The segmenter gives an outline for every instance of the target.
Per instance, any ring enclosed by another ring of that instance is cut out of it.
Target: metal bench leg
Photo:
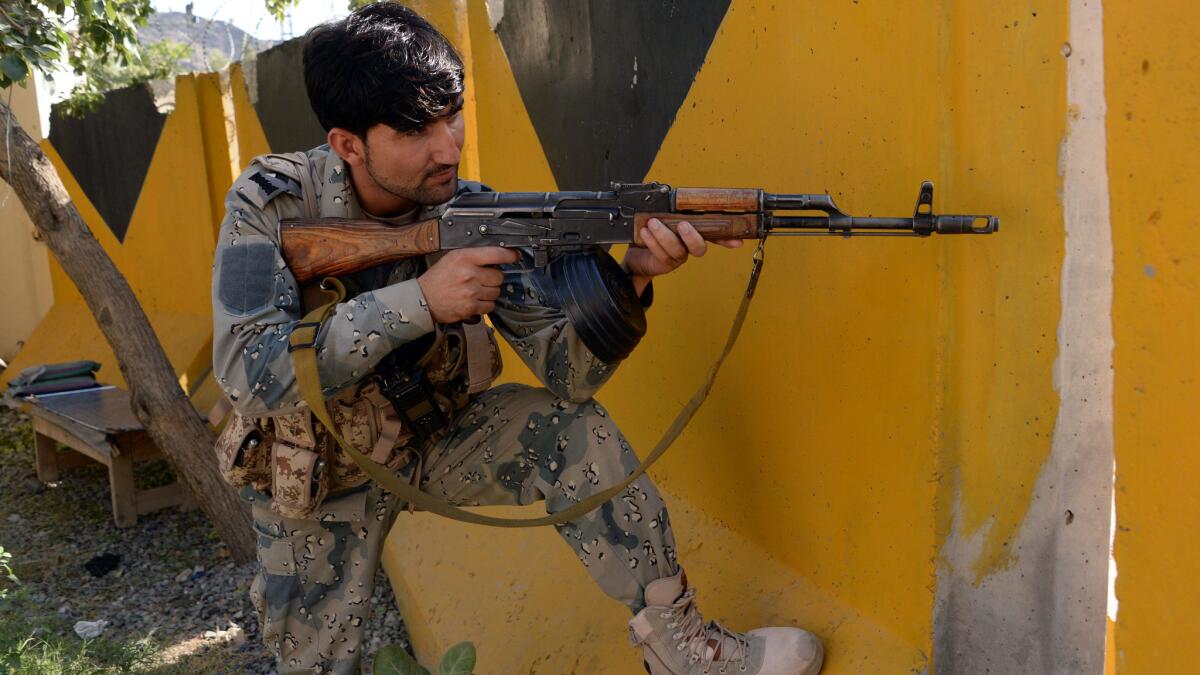
[[[136,487],[134,482],[132,453],[122,452],[112,457],[109,467],[110,485],[114,518],[117,527],[131,527],[136,525],[138,516]]]
[[[57,459],[56,441],[35,431],[34,436],[34,441],[36,457],[36,470],[38,479],[44,483],[58,482],[59,478],[59,469]]]

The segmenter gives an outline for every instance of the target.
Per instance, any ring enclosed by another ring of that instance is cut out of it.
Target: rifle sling
[[[332,296],[330,302],[311,311],[293,332],[289,340],[293,366],[299,390],[304,400],[343,450],[377,483],[413,506],[451,519],[475,524],[509,528],[564,524],[582,517],[617,496],[652,466],[666,451],[682,432],[710,393],[722,364],[731,351],[743,326],[762,269],[765,239],[759,240],[747,286],[721,353],[710,368],[706,378],[637,469],[622,481],[559,512],[541,517],[512,519],[489,516],[457,507],[406,482],[349,444],[337,432],[327,408],[319,380],[314,343],[320,326],[345,294],[337,279],[326,279],[322,287],[333,286],[336,290],[324,292]]]

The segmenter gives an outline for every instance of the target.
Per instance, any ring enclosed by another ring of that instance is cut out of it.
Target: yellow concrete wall
[[[270,152],[269,145],[248,93],[241,63],[234,63],[229,67],[230,97],[229,105],[233,113],[235,142],[238,160],[235,164],[234,175],[239,175],[246,167],[253,157]],[[223,211],[218,217],[223,217]]]
[[[1152,12],[1145,4],[1125,0],[1105,3],[1106,83],[1108,98],[1109,167],[1115,259],[1113,323],[1116,343],[1115,426],[1117,529],[1115,547],[1119,609],[1115,625],[1116,671],[1127,674],[1196,672],[1195,638],[1200,632],[1196,611],[1200,598],[1196,572],[1200,567],[1200,548],[1193,534],[1200,511],[1200,492],[1195,488],[1200,471],[1200,417],[1196,415],[1200,360],[1196,350],[1200,327],[1200,229],[1195,204],[1200,188],[1200,97],[1196,72],[1200,49],[1194,37],[1200,29],[1200,10],[1195,3],[1173,0],[1154,3]]]
[[[53,301],[46,247],[33,239],[34,228],[17,196],[6,183],[0,182],[0,288],[4,289],[5,306],[4,320],[0,322],[0,358],[10,362],[21,346],[50,307]],[[6,102],[10,103],[17,122],[36,140],[40,140],[42,135],[35,88],[31,83],[27,88],[17,87],[0,91]]]
[[[205,133],[204,124],[215,130],[214,116],[222,117],[219,97],[204,89],[215,86],[211,76],[182,76],[176,80],[175,108],[165,122],[123,243],[116,239],[49,142],[42,143],[83,218],[130,285],[148,315],[161,343],[189,393],[196,393],[208,375],[211,346],[210,278],[215,239],[215,225],[221,216],[214,211],[215,195],[223,195],[233,178],[227,139],[216,132]],[[101,381],[124,385],[116,360],[73,282],[55,261],[49,262],[54,292],[54,305],[32,333],[25,348],[14,359],[10,373],[26,365],[83,358],[102,362]],[[215,401],[215,389],[193,399],[204,409]],[[201,110],[215,103],[217,112]]]
[[[1059,314],[1060,278],[1064,238],[1058,160],[1066,122],[1065,66],[1061,53],[1067,30],[1067,3],[965,3],[950,10],[942,123],[942,175],[957,204],[996,208],[1005,224],[1000,235],[985,242],[946,241],[940,281],[942,300],[937,332],[930,335],[946,352],[945,372],[938,395],[937,432],[940,444],[938,519],[939,543],[949,536],[983,535],[982,550],[971,570],[978,580],[1013,563],[1018,554],[1009,547],[1029,506],[1034,484],[1050,449],[1058,400],[1052,382]]]
[[[647,178],[677,185],[761,186],[776,191],[825,191],[853,213],[902,214],[911,209],[920,179],[935,179],[939,210],[993,212],[1006,222],[999,237],[949,240],[775,240],[768,247],[766,272],[743,337],[705,408],[653,475],[667,494],[681,543],[681,560],[701,586],[708,612],[741,627],[772,620],[803,623],[820,633],[830,648],[829,673],[898,672],[929,667],[936,554],[952,533],[983,537],[974,573],[983,576],[1012,562],[1007,545],[1020,525],[1040,466],[1049,452],[1056,397],[1051,385],[1063,236],[1057,160],[1066,115],[1064,69],[1059,53],[1066,31],[1066,3],[921,4],[781,3],[735,0]],[[476,639],[485,664],[499,672],[633,672],[638,665],[620,630],[624,612],[603,598],[555,535],[464,529],[418,517],[400,519],[386,559],[419,650],[431,652],[461,639]],[[719,252],[658,283],[649,335],[599,396],[637,448],[647,449],[691,393],[720,347],[745,280],[749,252]],[[548,189],[555,184],[481,0],[468,2],[481,178],[498,189]],[[506,376],[531,381],[513,357]],[[779,593],[775,582],[804,592]]]
[[[653,474],[672,510],[681,557],[708,613],[742,629],[766,623],[804,624],[827,642],[829,674],[933,671],[936,586],[947,569],[975,588],[1030,563],[1015,548],[1051,452],[1059,402],[1054,376],[1063,282],[1064,226],[1060,148],[1069,132],[1066,81],[1068,1],[964,3],[793,3],[735,0],[647,177],[680,186],[759,186],[782,192],[830,192],[852,214],[903,215],[911,208],[921,179],[934,179],[939,212],[992,212],[1005,222],[999,236],[950,239],[775,239],[744,335],[699,417]],[[1173,0],[1152,14],[1129,1],[1106,5],[1105,30],[1116,279],[1116,422],[1121,613],[1114,627],[1118,672],[1185,672],[1199,550],[1180,534],[1197,510],[1189,480],[1197,468],[1188,407],[1195,373],[1197,235],[1189,198],[1195,190],[1195,87],[1189,84],[1197,10]],[[462,526],[419,515],[399,519],[384,558],[417,651],[425,660],[460,639],[478,643],[482,672],[638,672],[640,661],[624,640],[625,610],[604,598],[552,530],[514,532]],[[117,244],[70,176],[67,188],[142,300],[174,364],[192,380],[203,380],[210,347],[209,273],[220,200],[233,174],[268,146],[237,65],[227,76],[183,77],[126,240]],[[750,251],[719,251],[658,283],[647,339],[599,396],[638,449],[649,448],[702,378],[722,342],[745,281]],[[554,189],[554,179],[482,0],[411,1],[460,46],[468,65],[468,145],[462,172],[502,190]],[[18,362],[87,357],[106,361],[105,379],[120,382],[115,364],[71,282],[53,265],[55,306]],[[534,383],[515,356],[506,350],[506,378]]]

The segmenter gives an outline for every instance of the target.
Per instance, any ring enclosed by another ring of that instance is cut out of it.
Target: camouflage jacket
[[[221,388],[238,413],[253,417],[272,416],[297,410],[302,404],[287,347],[290,334],[305,312],[301,290],[280,255],[279,220],[306,215],[304,184],[314,185],[318,194],[308,196],[321,217],[363,218],[343,161],[325,145],[307,152],[308,163],[298,163],[284,154],[256,157],[229,191],[215,254],[212,294],[214,323],[213,371]],[[351,293],[320,329],[316,341],[319,375],[327,397],[367,376],[385,355],[433,331],[435,327],[416,277],[427,268],[426,260],[415,259],[354,275]],[[506,267],[502,293],[489,319],[546,387],[559,397],[581,402],[590,398],[613,373],[615,364],[602,363],[582,344],[560,308],[555,305],[544,273],[517,265]],[[443,207],[425,207],[415,214],[416,220],[437,216]],[[478,183],[460,181],[459,192],[487,190]],[[311,180],[301,180],[303,170],[309,171]]]

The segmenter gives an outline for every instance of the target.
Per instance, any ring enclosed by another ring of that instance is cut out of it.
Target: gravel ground
[[[104,638],[131,641],[150,636],[162,649],[158,672],[219,673],[272,673],[274,663],[259,639],[259,621],[247,593],[258,563],[235,564],[199,509],[184,511],[172,508],[141,516],[136,527],[119,529],[113,524],[106,469],[97,464],[67,471],[57,485],[42,485],[36,478],[28,417],[0,406],[0,546],[13,553],[14,571],[38,608],[58,615],[60,628],[81,621],[107,620]],[[373,613],[367,633],[368,654],[383,644],[409,645],[390,587],[381,570],[377,579]],[[162,461],[140,463],[134,473],[139,487],[146,488],[171,482],[170,467]],[[102,576],[94,578],[83,565],[104,553],[120,556],[119,566]],[[74,637],[69,628],[62,637]]]

